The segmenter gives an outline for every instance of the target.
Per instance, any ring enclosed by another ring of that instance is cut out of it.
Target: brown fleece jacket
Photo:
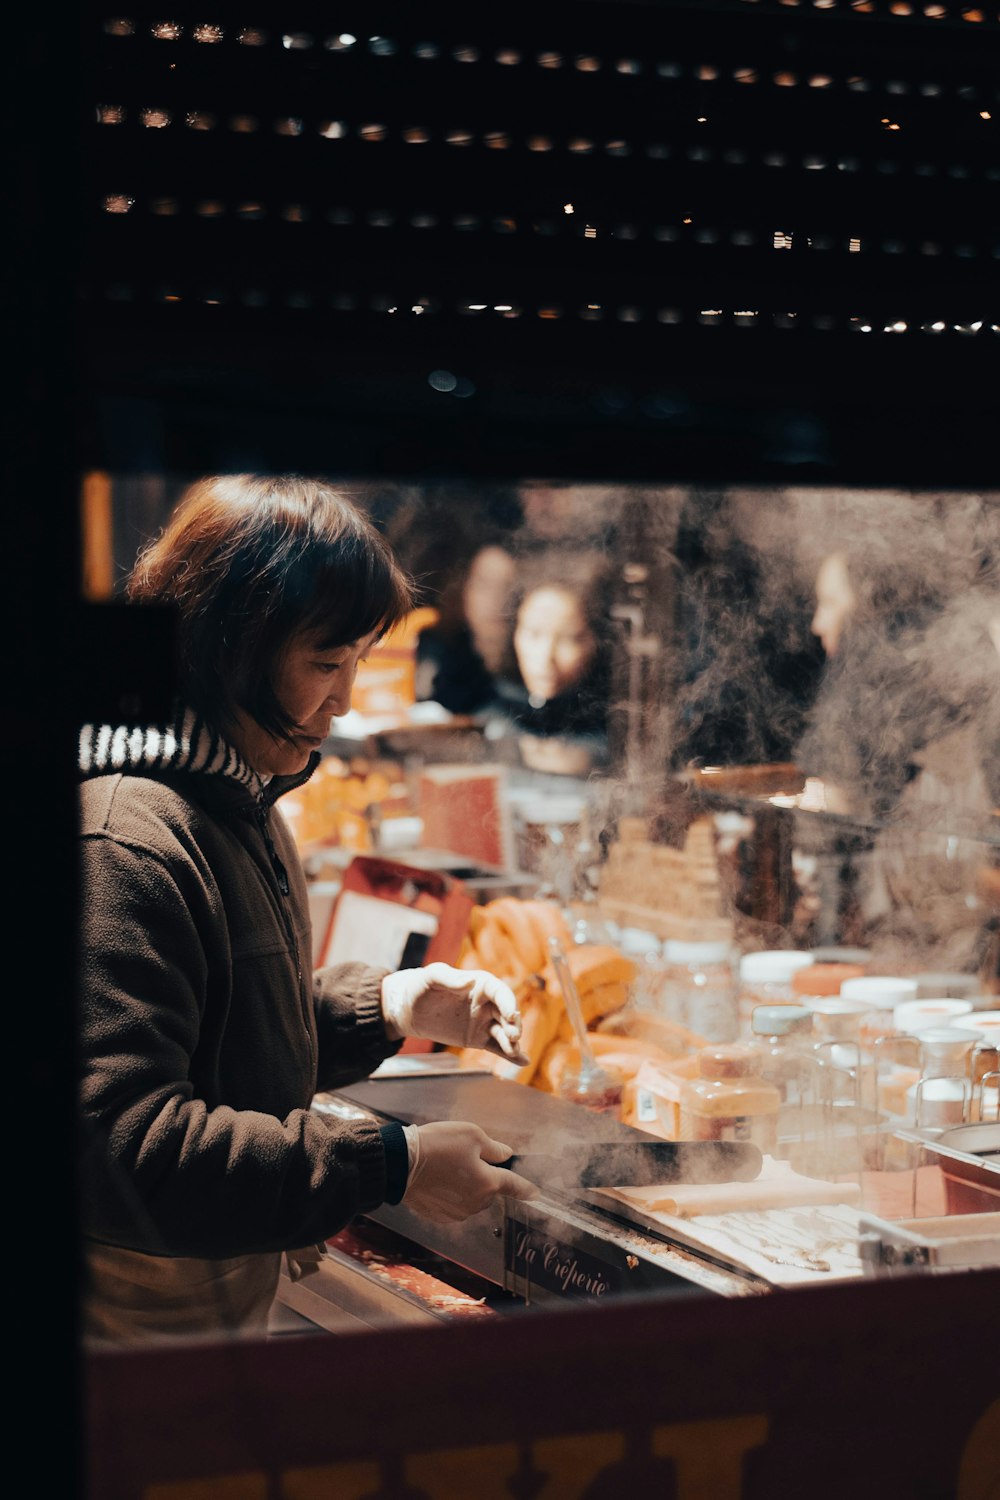
[[[309,1109],[313,1093],[364,1076],[400,1046],[386,1037],[380,1006],[381,971],[355,963],[313,972],[306,886],[298,853],[274,799],[306,776],[261,784],[218,772],[135,767],[121,775],[86,760],[81,795],[81,1014],[84,1229],[91,1239],[156,1255],[214,1258],[280,1250],[322,1240],[386,1197],[386,1149],[376,1123],[341,1120]]]

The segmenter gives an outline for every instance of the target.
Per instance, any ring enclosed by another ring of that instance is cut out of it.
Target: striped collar
[[[79,772],[84,779],[112,773],[147,774],[181,771],[217,776],[244,786],[259,800],[264,794],[264,784],[258,773],[246,763],[233,746],[220,735],[195,711],[186,708],[170,725],[148,726],[89,724],[82,726],[79,738]]]

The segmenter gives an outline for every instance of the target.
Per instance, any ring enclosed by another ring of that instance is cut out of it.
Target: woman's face
[[[357,642],[328,649],[319,649],[316,635],[301,634],[293,638],[278,666],[273,686],[280,704],[299,727],[292,740],[276,739],[247,714],[240,717],[238,731],[232,735],[236,748],[261,776],[292,775],[306,768],[310,756],[329,734],[331,718],[346,714],[351,707],[351,693],[359,664],[374,644],[376,637],[373,633]]]
[[[521,675],[532,700],[548,700],[566,692],[584,676],[596,653],[597,640],[575,595],[558,584],[538,587],[526,596],[519,609],[514,636],[514,646]]]
[[[839,552],[824,559],[819,568],[816,580],[816,608],[811,624],[811,631],[820,639],[827,657],[835,656],[847,621],[855,606],[856,599],[848,574],[846,558]]]
[[[490,545],[482,549],[473,560],[463,590],[463,606],[465,617],[474,638],[505,638],[509,629],[509,613],[516,576],[516,565],[513,557],[501,547]]]

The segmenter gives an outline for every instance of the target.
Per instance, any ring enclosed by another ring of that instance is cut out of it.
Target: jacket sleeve
[[[388,1041],[381,1006],[381,984],[388,970],[370,967],[362,963],[346,963],[316,970],[313,977],[318,1044],[318,1089],[325,1090],[366,1077],[382,1061],[399,1051],[403,1041]]]
[[[241,1071],[239,1088],[194,1087],[205,1052],[218,1044],[218,1028],[239,1020],[238,996],[230,997],[228,1021],[205,1001],[226,962],[222,905],[207,872],[191,858],[172,859],[141,845],[93,832],[81,842],[80,1008],[82,1200],[88,1236],[152,1254],[224,1257],[275,1250],[326,1239],[356,1215],[385,1201],[386,1163],[382,1136],[375,1122],[339,1120],[308,1109],[308,1086],[287,1089],[297,1106],[275,1109],[276,1086],[260,1063]],[[359,1032],[369,1033],[376,1053],[374,1003],[370,995],[359,1006]],[[382,1054],[392,1049],[382,1033]]]

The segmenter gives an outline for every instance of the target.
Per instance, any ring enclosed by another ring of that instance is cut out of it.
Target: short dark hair
[[[273,692],[274,669],[293,636],[314,633],[319,650],[329,650],[390,629],[413,608],[413,586],[375,525],[354,502],[320,479],[238,474],[203,478],[187,488],[160,534],[141,551],[126,585],[129,601],[171,605],[177,612],[180,684],[186,702],[222,731],[231,730],[236,709],[248,713],[270,733],[286,738],[296,727]]]

